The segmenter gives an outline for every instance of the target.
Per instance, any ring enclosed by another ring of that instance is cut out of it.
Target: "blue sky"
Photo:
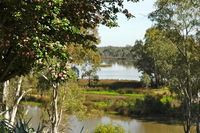
[[[135,40],[139,39],[143,39],[146,29],[150,28],[152,26],[152,22],[147,18],[147,15],[154,10],[154,2],[157,0],[143,0],[143,1],[136,3],[127,3],[126,2],[125,7],[136,17],[129,20],[124,16],[120,14],[118,16],[118,21],[119,27],[111,28],[106,27],[104,26],[100,26],[99,29],[99,34],[101,41],[102,42],[98,45],[99,47],[106,46],[119,46],[134,45]]]

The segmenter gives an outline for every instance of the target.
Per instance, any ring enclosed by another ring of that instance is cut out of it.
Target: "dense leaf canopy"
[[[1,0],[0,3],[0,50],[0,82],[7,80],[17,75],[25,74],[30,71],[33,66],[37,65],[45,65],[48,59],[56,58],[58,60],[64,60],[70,62],[70,56],[67,52],[67,47],[65,46],[72,43],[77,44],[82,44],[86,48],[96,48],[93,46],[87,44],[88,40],[95,42],[97,40],[92,32],[88,32],[88,29],[93,29],[99,25],[99,24],[103,24],[111,27],[117,25],[116,21],[117,19],[117,13],[121,13],[125,14],[129,18],[133,16],[126,10],[128,9],[124,9],[122,0],[51,0]],[[139,0],[127,0],[135,2]]]

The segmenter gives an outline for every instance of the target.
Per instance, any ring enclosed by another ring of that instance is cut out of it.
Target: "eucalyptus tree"
[[[199,70],[196,65],[199,65],[200,60],[198,55],[199,51],[199,43],[194,41],[197,34],[199,30],[200,24],[200,4],[199,0],[157,0],[156,4],[156,10],[149,15],[150,19],[155,22],[157,26],[163,29],[169,29],[173,31],[171,37],[179,53],[179,60],[177,60],[176,65],[173,69],[174,69],[174,74],[171,75],[172,83],[175,89],[178,93],[181,98],[184,105],[184,129],[185,133],[189,133],[192,125],[192,115],[194,114],[192,111],[192,105],[195,101],[194,99],[198,98],[197,93],[200,91],[199,86]],[[199,125],[199,113],[197,116],[197,125]],[[199,128],[197,128],[197,132],[199,132]]]
[[[160,29],[156,27],[152,27],[152,28],[147,29],[146,34],[145,32],[144,42],[140,41],[136,41],[134,46],[132,49],[132,53],[134,61],[134,63],[137,68],[144,73],[148,74],[151,78],[152,81],[157,88],[161,85],[166,85],[166,83],[172,71],[173,62],[176,60],[176,55],[177,51],[171,40],[167,37],[168,32]]]
[[[173,64],[176,60],[177,51],[176,48],[173,43],[167,35],[168,35],[168,31],[166,30],[161,30],[158,28],[152,27],[146,31],[145,37],[145,41],[144,45],[146,52],[150,58],[151,60],[151,66],[153,69],[153,74],[157,88],[158,87],[161,85],[166,85],[166,83],[169,78],[172,71]]]
[[[137,40],[136,39],[135,44],[131,50],[131,54],[132,54],[134,66],[140,71],[144,73],[145,73],[150,76],[153,81],[154,76],[153,78],[153,69],[152,65],[153,63],[151,58],[148,53],[147,53],[145,45],[144,47],[144,42],[141,40]]]

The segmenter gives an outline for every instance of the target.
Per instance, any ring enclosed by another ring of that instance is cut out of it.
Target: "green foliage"
[[[89,42],[97,42],[98,39],[89,30],[96,28],[100,24],[107,25],[111,27],[116,26],[117,13],[123,13],[127,18],[131,18],[132,16],[127,9],[124,9],[123,2],[119,1],[86,1],[76,0],[78,1],[71,0],[67,1],[59,0],[49,0],[47,1],[43,0],[21,1],[9,1],[1,0],[0,3],[1,7],[0,18],[2,20],[0,23],[0,56],[1,60],[0,65],[0,83],[18,75],[27,74],[35,66],[39,69],[41,69],[47,65],[49,65],[51,59],[56,58],[58,62],[64,61],[67,62],[71,62],[72,58],[70,54],[67,51],[66,46],[70,44],[83,44],[83,47],[94,50],[96,46]]]
[[[81,94],[82,90],[83,92],[83,88],[80,88],[77,84],[72,82],[68,82],[65,86],[65,84],[60,88],[64,90],[65,88],[67,92],[66,91],[66,95],[67,95],[65,100],[64,103],[64,108],[70,112],[84,111],[85,110],[85,106],[83,105],[84,99],[83,95],[82,97]],[[62,91],[61,90],[60,99],[62,98],[62,95],[64,95],[64,92]]]
[[[140,71],[147,73],[148,75],[152,75],[151,74],[153,70],[152,66],[151,68],[152,62],[152,61],[150,57],[148,55],[145,48],[144,43],[142,40],[136,40],[135,45],[133,47],[131,51],[133,59],[134,66]]]
[[[157,88],[158,86],[166,84],[165,79],[170,77],[171,72],[173,68],[173,64],[176,60],[178,50],[174,44],[175,42],[171,41],[169,35],[171,35],[172,34],[168,32],[170,31],[160,29],[155,27],[154,27],[147,29],[145,36],[145,42],[140,41],[136,41],[134,46],[132,50],[134,62],[135,66],[141,71],[149,75],[156,86]]]
[[[106,95],[116,95],[114,96],[118,95],[118,93],[113,91],[114,92],[104,91],[86,91],[83,93],[88,94],[93,94]]]
[[[69,0],[71,1],[53,0],[46,1],[34,0],[32,1],[1,1],[0,3],[2,11],[1,10],[0,37],[0,57],[2,58],[0,64],[0,82],[6,81],[12,77],[28,73],[35,66],[36,70],[46,68],[47,78],[50,80],[49,83],[54,83],[63,82],[74,77],[73,73],[66,64],[70,64],[73,60],[74,56],[68,53],[66,45],[74,43],[75,44],[83,44],[83,47],[92,50],[96,49],[94,45],[89,45],[88,41],[96,42],[96,37],[89,33],[89,28],[93,29],[100,24],[111,26],[116,26],[115,20],[117,20],[116,13],[120,12],[125,14],[129,19],[131,15],[127,10],[123,9],[123,3],[116,1],[79,1]],[[61,89],[61,97],[63,97],[66,92]],[[24,84],[24,88],[28,88],[28,85]],[[115,12],[111,12],[114,8]],[[112,4],[116,5],[113,8]],[[43,88],[47,86],[42,86]],[[62,102],[61,98],[60,102]]]
[[[106,57],[121,58],[130,58],[132,57],[131,52],[131,50],[132,46],[128,46],[130,45],[123,47],[122,47],[106,46],[108,47],[98,47],[98,49],[102,57]]]
[[[38,79],[37,75],[33,74],[28,74],[30,75],[27,75],[23,77],[22,88],[23,90],[27,90],[31,88],[32,89],[36,89],[39,82]],[[12,86],[15,87],[16,87],[16,85]]]
[[[148,88],[150,86],[151,82],[151,78],[150,77],[147,73],[143,73],[143,74],[140,78],[141,83],[142,81],[143,87]]]
[[[34,131],[34,129],[29,127],[29,121],[25,122],[25,121],[21,119],[16,123],[15,128],[16,129],[14,129],[16,133],[33,133]]]
[[[96,75],[98,69],[97,65],[98,67],[99,63],[98,61],[96,64],[91,64],[90,62],[86,61],[82,67],[83,74],[82,72],[81,78],[87,77],[88,78],[88,82],[89,84],[87,85],[91,86],[92,82],[93,79],[94,83],[97,83],[98,81],[98,75]]]
[[[108,108],[109,106],[107,103],[103,102],[95,102],[93,103],[95,107],[102,109]]]
[[[8,98],[6,102],[6,103],[9,108],[12,108],[16,102],[17,98],[24,92],[30,89],[35,90],[36,90],[36,87],[38,82],[37,78],[33,75],[25,75],[27,76],[19,77],[17,75],[17,77],[10,79],[10,81],[8,89]],[[18,83],[20,78],[22,78],[22,82],[19,94],[16,95],[16,92],[18,88]]]
[[[199,14],[200,9],[199,8],[200,4],[198,0],[189,1],[185,0],[180,1],[178,0],[173,0],[169,1],[165,0],[157,0],[156,5],[155,3],[156,10],[152,12],[149,16],[149,18],[153,21],[157,23],[155,24],[161,28],[170,29],[174,29],[174,28],[179,31],[184,29],[186,28],[191,30],[187,30],[190,32],[193,30],[189,28],[197,28],[198,30],[200,13]]]
[[[139,99],[144,97],[144,94],[124,94],[121,96],[126,96],[132,98],[138,98],[136,99],[140,98]]]
[[[134,114],[141,115],[148,115],[146,116],[153,115],[159,115],[168,114],[171,107],[170,102],[171,102],[171,98],[165,98],[167,97],[162,98],[164,97],[157,95],[159,96],[154,96],[148,95],[146,96],[145,96],[144,100],[139,99],[138,98],[135,102],[133,110]]]
[[[61,109],[66,112],[70,114],[75,114],[81,117],[83,117],[85,112],[87,111],[87,109],[83,104],[83,103],[85,100],[84,96],[81,95],[84,88],[79,87],[75,82],[71,81],[62,83],[59,89],[58,100],[58,109],[61,110]],[[49,98],[46,99],[48,100],[47,103],[44,105],[48,111],[49,110],[52,108],[51,99],[52,98],[50,98],[52,94],[50,92],[48,95]]]
[[[95,128],[94,133],[125,133],[125,130],[121,127],[123,126],[117,125],[115,125],[111,123],[112,124],[106,124],[108,125],[102,124],[100,125]]]
[[[121,94],[114,91],[85,91],[84,94],[93,94],[104,95],[117,96],[125,96],[133,98],[141,98],[145,95],[143,94]]]
[[[5,120],[1,120],[0,123],[0,133],[12,133],[13,131],[11,124],[9,127],[8,125],[10,124]]]
[[[199,0],[169,0],[171,1],[165,0],[157,0],[156,5],[155,3],[156,10],[152,12],[149,16],[150,19],[155,22],[156,26],[163,31],[167,31],[168,33],[167,37],[168,37],[177,50],[177,54],[176,54],[175,58],[170,59],[166,64],[172,66],[172,70],[168,71],[169,75],[170,76],[166,77],[171,89],[177,94],[181,101],[184,106],[182,109],[184,131],[186,133],[190,132],[194,118],[191,114],[199,114],[193,110],[192,104],[194,104],[198,98],[197,94],[199,91],[199,81],[200,83],[199,77],[200,73],[199,72],[199,60],[200,58],[199,53],[200,47],[198,37],[199,28],[200,24],[200,4]],[[199,120],[196,121],[199,123]],[[195,116],[198,117],[198,115]]]
[[[167,104],[171,103],[173,99],[173,97],[167,96],[163,96],[162,99],[160,99],[161,102],[166,105]]]
[[[136,100],[131,99],[127,100],[129,99],[126,100],[116,101],[115,106],[116,106],[115,109],[116,107],[115,111],[117,111],[119,115],[127,116],[131,116],[135,114],[133,113],[134,105],[134,101]]]

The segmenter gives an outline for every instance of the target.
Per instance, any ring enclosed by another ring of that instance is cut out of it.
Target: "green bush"
[[[170,105],[171,100],[172,99],[168,98],[158,95],[156,96],[148,95],[146,96],[145,96],[144,100],[138,99],[136,100],[133,111],[135,113],[133,114],[140,115],[151,115],[168,114],[171,108],[171,103]]]
[[[95,128],[95,129],[94,133],[125,133],[125,131],[123,127],[119,125],[114,125],[111,123],[112,124],[108,124],[104,125],[106,124],[101,124]]]
[[[142,85],[143,87],[148,88],[149,87],[151,83],[151,79],[149,75],[147,73],[143,73],[143,74],[140,78],[142,79],[140,79],[142,83]]]
[[[103,102],[93,102],[94,106],[98,109],[104,109],[108,108],[109,105],[107,103]]]
[[[160,100],[162,103],[166,105],[167,104],[171,103],[173,99],[172,97],[168,96],[163,96]]]

